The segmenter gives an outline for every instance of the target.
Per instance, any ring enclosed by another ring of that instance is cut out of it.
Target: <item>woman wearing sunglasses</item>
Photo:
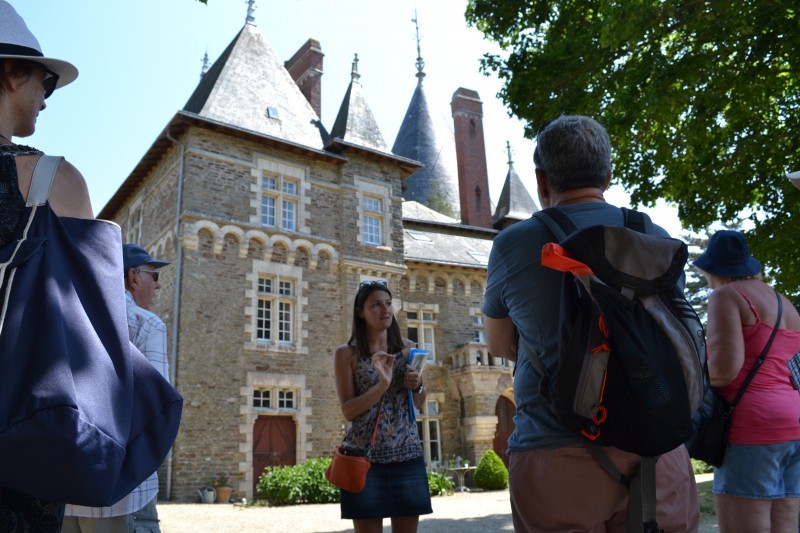
[[[44,56],[37,40],[27,28],[24,21],[6,1],[0,0],[0,247],[13,240],[22,217],[34,167],[43,153],[37,149],[15,144],[13,138],[33,135],[39,112],[45,109],[45,100],[54,90],[74,81],[77,76],[77,69],[69,63]],[[64,504],[49,502],[0,486],[0,526],[8,526],[19,531],[59,531]],[[50,203],[55,214],[62,217],[94,218],[86,184],[80,172],[65,160],[58,166],[50,197]]]
[[[361,284],[355,298],[350,339],[335,351],[335,382],[342,413],[350,424],[342,444],[349,454],[364,455],[368,450],[377,419],[377,433],[369,455],[372,466],[367,475],[366,487],[359,494],[341,490],[341,511],[343,519],[352,519],[356,533],[381,533],[383,518],[390,517],[393,533],[416,532],[420,514],[432,513],[431,503],[422,446],[408,396],[418,409],[424,404],[426,395],[421,377],[408,363],[408,353],[415,343],[402,338],[392,304],[392,294],[384,281],[369,281]]]

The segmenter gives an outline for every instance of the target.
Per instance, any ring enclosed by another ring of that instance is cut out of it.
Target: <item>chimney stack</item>
[[[492,229],[492,218],[482,118],[482,102],[476,91],[463,88],[459,88],[453,95],[451,106],[454,123],[461,215],[461,220],[463,224]]]
[[[317,116],[321,119],[321,77],[323,73],[323,55],[319,41],[310,38],[284,65],[314,110]]]

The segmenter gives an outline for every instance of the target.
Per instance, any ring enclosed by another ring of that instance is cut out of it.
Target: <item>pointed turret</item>
[[[348,143],[388,153],[388,149],[372,112],[367,102],[358,71],[358,55],[355,54],[351,71],[351,80],[331,132],[331,138],[338,139]]]
[[[522,220],[530,218],[532,214],[539,210],[537,205],[522,182],[514,168],[510,145],[507,140],[508,162],[508,171],[492,221],[494,228],[500,230]]]
[[[424,72],[424,62],[421,55],[418,23],[415,15],[413,21],[417,28],[417,49],[418,55],[416,63],[418,83],[391,151],[397,155],[421,162],[424,167],[404,180],[404,199],[418,202],[433,210],[456,219],[460,218],[460,211],[455,140],[451,127],[444,115],[432,112],[423,88]]]
[[[229,125],[256,132],[316,149],[321,149],[327,136],[315,112],[270,46],[252,21],[252,6],[248,13],[248,21],[213,65],[205,73],[197,87],[185,105],[184,110]]]

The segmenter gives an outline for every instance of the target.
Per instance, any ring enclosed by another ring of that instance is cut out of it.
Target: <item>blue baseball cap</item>
[[[142,265],[147,264],[151,265],[156,269],[169,265],[171,263],[153,259],[144,248],[136,244],[123,244],[123,268],[126,273],[132,268],[136,268]]]

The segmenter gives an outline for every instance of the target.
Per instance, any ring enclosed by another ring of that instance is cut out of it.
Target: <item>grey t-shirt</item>
[[[515,429],[509,440],[509,452],[535,448],[556,448],[578,443],[577,438],[559,424],[547,402],[538,391],[540,376],[529,362],[528,346],[538,354],[550,372],[554,371],[557,363],[559,302],[562,273],[540,266],[541,250],[546,243],[558,241],[542,221],[533,217],[505,229],[495,238],[489,260],[487,286],[483,309],[485,316],[496,319],[511,318],[525,343],[519,343],[514,381],[514,392],[516,404]],[[606,203],[580,203],[562,207],[579,228],[597,225],[625,225],[621,209]],[[654,235],[669,237],[666,231],[654,225]]]

